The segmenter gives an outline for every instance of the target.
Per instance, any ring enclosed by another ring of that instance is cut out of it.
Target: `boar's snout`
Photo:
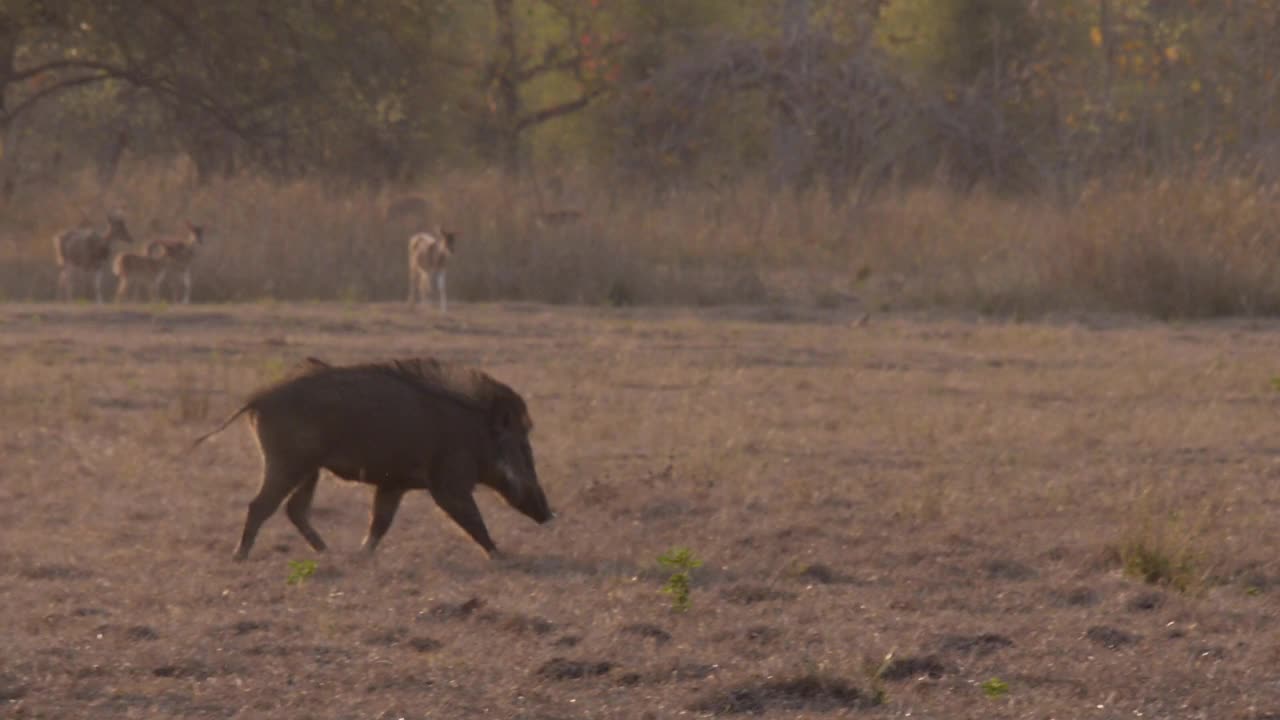
[[[545,524],[555,516],[540,485],[532,452],[526,435],[514,433],[505,433],[500,436],[496,461],[499,491],[511,506],[539,524]]]
[[[555,513],[551,509],[544,493],[535,476],[532,481],[518,481],[509,474],[508,479],[508,489],[502,492],[510,505],[523,514],[540,524],[545,524],[555,517]]]
[[[539,524],[544,524],[555,518],[556,514],[550,509],[549,504],[540,486],[535,485],[530,492],[527,492],[525,500],[518,509]]]

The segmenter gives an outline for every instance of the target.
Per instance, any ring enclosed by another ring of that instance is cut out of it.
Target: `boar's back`
[[[281,450],[301,462],[326,466],[342,477],[378,481],[383,477],[408,474],[430,463],[443,449],[473,446],[484,452],[489,441],[486,416],[478,405],[465,397],[442,390],[431,391],[380,369],[356,366],[313,369],[255,394],[248,403],[262,432],[269,424],[274,442],[287,444]]]

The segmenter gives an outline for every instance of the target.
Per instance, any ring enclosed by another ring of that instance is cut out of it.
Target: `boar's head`
[[[532,423],[522,398],[513,391],[508,390],[495,399],[490,416],[491,430],[493,434],[495,455],[487,482],[513,507],[538,523],[545,523],[554,517],[538,479],[533,453],[529,440]]]

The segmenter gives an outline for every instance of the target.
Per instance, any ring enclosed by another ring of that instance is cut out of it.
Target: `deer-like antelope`
[[[117,255],[112,265],[112,270],[117,279],[116,302],[129,298],[130,289],[140,284],[147,288],[149,300],[154,301],[159,297],[161,287],[166,277],[170,265],[163,254],[163,250],[158,241],[154,241],[148,244],[146,254],[134,253],[122,253]]]
[[[418,233],[410,237],[408,242],[409,278],[409,305],[415,306],[419,298],[425,301],[429,298],[431,289],[438,293],[440,311],[447,311],[446,288],[446,272],[448,261],[454,252],[456,233],[442,230],[438,226],[434,232]]]
[[[167,276],[181,274],[183,285],[182,304],[189,304],[191,292],[191,266],[203,241],[204,227],[186,221],[187,232],[185,236],[176,238],[165,238],[153,241],[148,245],[148,257],[160,257],[165,265],[162,276],[156,284],[157,289]]]
[[[69,301],[73,299],[73,276],[78,272],[92,272],[94,276],[94,290],[97,303],[102,304],[101,280],[111,258],[111,245],[116,242],[125,244],[132,243],[133,239],[126,226],[124,218],[117,212],[108,213],[108,226],[105,231],[83,226],[64,231],[53,238],[56,261],[60,269],[58,285],[58,296]]]

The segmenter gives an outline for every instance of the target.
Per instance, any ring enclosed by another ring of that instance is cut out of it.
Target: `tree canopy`
[[[108,179],[121,158],[188,157],[200,180],[246,172],[292,177],[311,174],[369,182],[404,182],[441,169],[484,165],[524,173],[535,163],[593,165],[645,182],[706,181],[737,173],[762,172],[787,185],[822,181],[842,190],[945,171],[958,182],[989,182],[1014,189],[1062,185],[1114,169],[1156,169],[1193,163],[1230,162],[1259,172],[1280,173],[1280,42],[1280,0],[812,0],[376,0],[235,0],[204,4],[177,0],[0,0],[0,177],[22,183],[93,165]]]

